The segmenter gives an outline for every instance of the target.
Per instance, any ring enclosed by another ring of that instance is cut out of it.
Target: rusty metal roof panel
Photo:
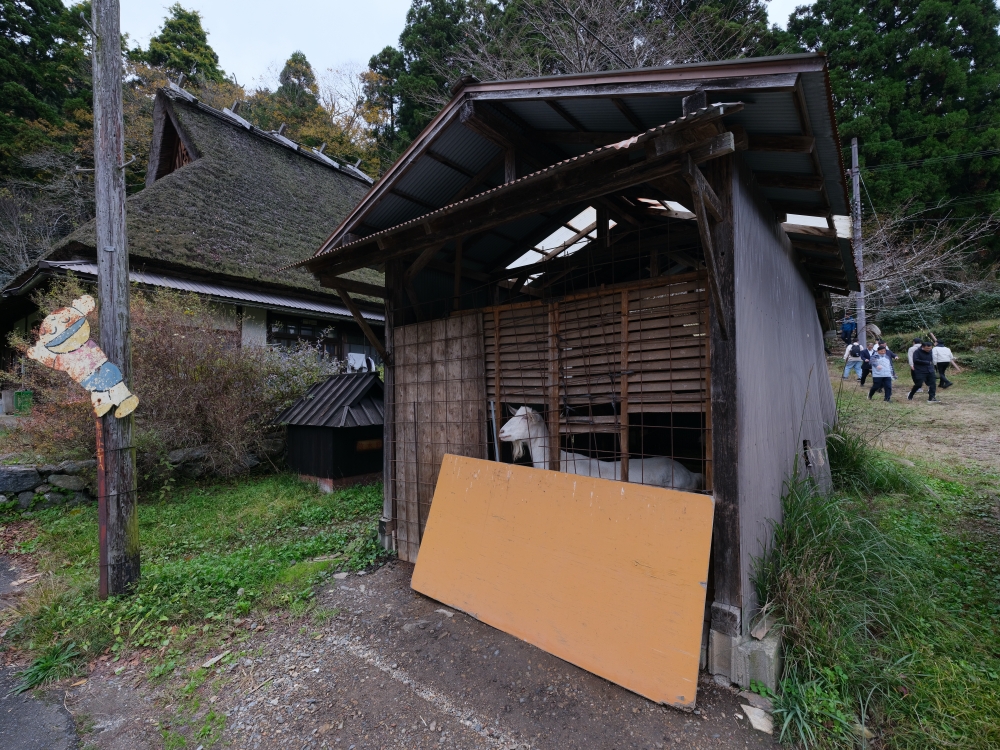
[[[328,427],[335,428],[381,425],[384,417],[383,386],[377,373],[350,373],[335,376],[322,383],[312,386],[306,394],[287,409],[276,419],[276,423],[294,426]]]
[[[151,272],[129,270],[129,280],[134,283],[173,289],[202,295],[216,301],[248,305],[289,312],[304,312],[330,316],[344,320],[353,320],[353,316],[346,307],[317,300],[308,300],[280,294],[168,276]],[[77,275],[96,278],[98,271],[97,264],[89,261],[39,261],[39,267],[71,271]],[[384,320],[384,314],[361,309],[362,316],[367,320],[382,324]]]

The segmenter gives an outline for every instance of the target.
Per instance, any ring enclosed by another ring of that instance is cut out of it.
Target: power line
[[[588,33],[603,47],[610,53],[619,60],[624,67],[629,68],[629,64],[615,51],[604,42],[599,35],[592,31],[575,17],[571,11],[558,0],[552,0],[553,3],[561,9],[576,23],[580,26]]]
[[[870,167],[861,167],[862,171],[871,172],[878,172],[911,167],[965,160],[974,158],[978,156],[991,156],[1000,155],[1000,149],[989,149],[980,151],[970,152],[937,157],[931,157],[915,160],[884,165],[878,165]]]

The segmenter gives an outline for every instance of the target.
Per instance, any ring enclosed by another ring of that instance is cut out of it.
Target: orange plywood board
[[[411,588],[659,703],[691,708],[695,702],[714,506],[710,496],[581,476],[445,454],[412,580]]]

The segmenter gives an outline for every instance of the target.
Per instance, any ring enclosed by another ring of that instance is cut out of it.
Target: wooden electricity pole
[[[93,50],[93,95],[96,202],[96,248],[98,265],[100,344],[109,361],[119,367],[127,385],[131,383],[131,343],[130,334],[128,260],[125,217],[124,140],[122,100],[122,59],[119,0],[93,0],[92,10]],[[128,593],[139,580],[140,569],[134,450],[132,446],[133,416],[116,418],[113,409],[98,420],[99,506],[101,543],[100,598]]]
[[[862,279],[863,275],[863,251],[861,221],[860,174],[858,159],[858,145],[857,138],[852,138],[852,187],[853,191],[852,210],[853,247],[855,263],[859,279],[859,290],[856,297],[856,319],[858,331],[858,341],[863,348],[867,346],[866,335],[865,285]]]

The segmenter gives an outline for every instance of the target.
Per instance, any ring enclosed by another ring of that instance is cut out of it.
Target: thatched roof
[[[154,109],[154,131],[146,189],[127,198],[127,227],[129,250],[133,266],[161,264],[226,276],[329,294],[307,270],[276,271],[306,255],[311,255],[366,193],[372,181],[363,174],[276,134],[254,129],[227,110],[220,111],[200,103],[188,93],[173,87],[158,91]],[[92,220],[60,242],[48,256],[52,261],[95,252],[95,226]],[[349,277],[381,285],[382,275],[367,268]],[[191,163],[173,168],[178,139]]]

